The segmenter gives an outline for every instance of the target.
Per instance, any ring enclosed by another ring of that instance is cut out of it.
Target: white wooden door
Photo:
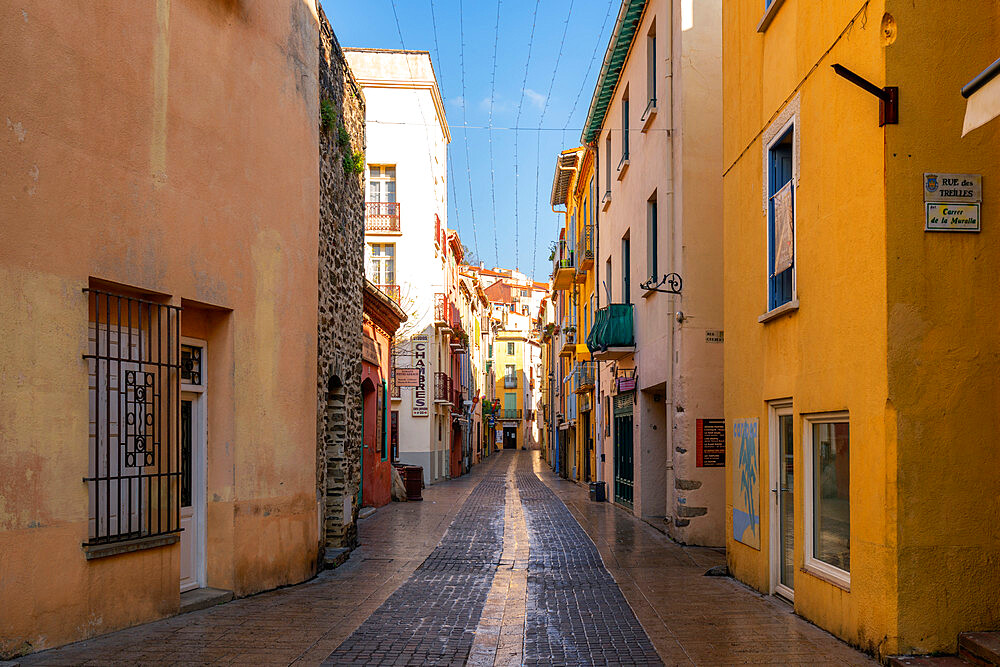
[[[180,588],[181,592],[205,586],[204,547],[204,497],[205,463],[203,398],[200,394],[184,392],[181,398],[181,490],[181,527]]]

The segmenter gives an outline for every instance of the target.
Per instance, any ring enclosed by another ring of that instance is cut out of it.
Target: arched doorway
[[[375,466],[378,455],[379,424],[377,388],[371,378],[365,378],[361,386],[363,428],[362,433],[361,462],[362,478],[360,494],[363,506],[375,506],[376,502],[372,496],[372,492],[375,487],[374,482]]]

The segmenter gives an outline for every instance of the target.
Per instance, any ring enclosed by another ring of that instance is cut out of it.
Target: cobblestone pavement
[[[677,546],[655,528],[606,503],[588,502],[586,488],[558,478],[541,463],[536,452],[505,452],[474,468],[472,474],[427,488],[422,503],[392,503],[359,524],[362,545],[345,564],[306,583],[133,628],[20,659],[21,665],[132,664],[469,664],[474,665],[575,664],[876,664],[840,641],[793,614],[790,607],[727,578],[702,576],[709,567],[726,562],[722,550]]]

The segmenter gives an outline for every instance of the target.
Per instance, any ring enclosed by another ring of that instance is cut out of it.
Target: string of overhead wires
[[[604,33],[608,26],[611,15],[611,10],[614,5],[614,2],[609,2],[608,7],[601,30],[596,41],[590,62],[582,81],[580,89],[574,101],[571,109],[567,117],[566,124],[563,135],[563,142],[565,145],[565,131],[569,130],[569,125],[572,120],[573,116],[589,80],[590,74],[596,61],[601,46],[604,42]]]
[[[543,125],[545,115],[547,111],[562,55],[570,19],[572,15],[574,0],[570,0],[566,19],[564,23],[564,29],[561,37],[560,44],[548,91],[546,95],[541,115],[539,119],[539,128]],[[538,204],[540,152],[540,131],[536,136],[536,171],[535,194],[535,203],[532,268],[536,267],[537,257]],[[517,264],[517,253],[514,258]]]
[[[467,103],[465,79],[465,51],[464,28],[464,2],[459,0],[460,26],[460,59],[461,75],[463,127],[467,127]],[[471,175],[471,162],[467,130],[463,134],[465,148],[467,172],[469,191],[471,218],[474,246],[476,257],[480,256],[477,237],[473,191]]]
[[[495,174],[492,130],[495,95],[496,61],[499,33],[499,25],[502,0],[497,0],[497,10],[495,28],[495,36],[493,50],[491,82],[490,103],[488,126],[490,128],[488,136],[490,167],[491,199],[493,214],[493,230],[496,266],[500,266],[498,246],[496,216],[495,181]]]
[[[524,76],[522,82],[521,91],[515,123],[514,144],[513,148],[514,152],[515,181],[514,188],[515,240],[515,259],[518,255],[519,235],[519,192],[518,187],[519,177],[518,138],[521,114],[527,81],[528,72],[530,68],[531,57],[538,10],[540,0],[536,0],[532,18],[532,24],[529,38]]]

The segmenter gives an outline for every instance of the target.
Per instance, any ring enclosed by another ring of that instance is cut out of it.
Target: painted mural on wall
[[[756,549],[760,549],[759,439],[758,418],[736,420],[733,427],[734,441],[738,448],[737,465],[733,466],[733,511],[732,522],[734,539]]]

